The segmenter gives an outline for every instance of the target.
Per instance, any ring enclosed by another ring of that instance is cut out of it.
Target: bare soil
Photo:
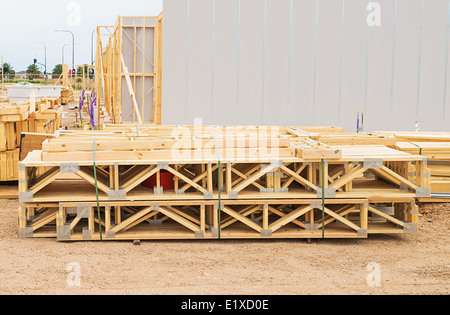
[[[0,200],[0,294],[27,295],[67,295],[78,294],[123,295],[138,294],[155,295],[159,294],[190,295],[304,295],[365,294],[382,295],[439,294],[446,295],[450,293],[450,204],[425,204],[421,206],[419,233],[398,235],[372,235],[366,240],[314,240],[309,244],[303,240],[175,241],[142,241],[139,247],[129,242],[94,242],[60,243],[53,239],[21,239],[17,233],[17,200]],[[369,286],[373,269],[368,268],[372,262],[378,264],[380,273],[379,286]],[[80,267],[79,286],[73,283],[73,264]]]

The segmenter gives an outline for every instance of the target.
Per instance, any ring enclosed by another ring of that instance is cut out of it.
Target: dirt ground
[[[17,200],[0,200],[0,294],[53,295],[93,294],[104,295],[164,295],[168,294],[181,295],[323,295],[346,294],[354,295],[441,294],[446,295],[450,293],[450,204],[428,204],[422,207],[418,234],[372,236],[365,240],[314,240],[310,245],[303,240],[199,241],[143,241],[138,247],[130,242],[102,242],[59,243],[54,239],[21,239],[17,233],[17,208],[19,204]],[[373,277],[379,270],[379,282]],[[379,269],[370,269],[374,262]]]

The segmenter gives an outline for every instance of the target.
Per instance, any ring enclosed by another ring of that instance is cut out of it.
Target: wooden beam
[[[118,232],[137,220],[138,220],[152,211],[153,207],[149,207],[140,211],[123,221],[122,222],[111,229],[112,232]]]
[[[159,207],[159,211],[173,220],[184,226],[189,229],[195,232],[200,230],[200,227],[188,220],[172,211],[164,207]]]
[[[261,227],[257,224],[248,218],[230,208],[226,206],[224,206],[221,210],[231,216],[240,221],[249,227],[253,229],[258,232],[261,232]]]
[[[369,211],[379,216],[384,218],[389,221],[400,226],[404,227],[404,222],[393,217],[377,209],[372,206],[369,206],[368,212]]]
[[[333,217],[337,220],[343,223],[353,229],[357,231],[359,231],[361,228],[356,225],[347,219],[338,214],[331,210],[326,207],[324,207],[324,209],[325,213],[326,213]]]
[[[345,174],[345,175],[334,181],[330,187],[337,189],[343,186],[357,177],[363,174],[367,169],[362,166],[363,165],[358,165],[358,166],[354,168],[349,172]]]
[[[170,166],[166,169],[177,177],[184,181],[203,193],[207,192],[207,190],[182,174],[171,167]]]
[[[121,61],[123,69],[123,75],[125,76],[126,82],[129,92],[130,96],[132,99],[133,104],[139,124],[143,124],[143,122],[139,108],[138,104],[137,103],[134,91],[132,85],[130,77],[127,73],[128,73],[128,69],[125,64],[122,53],[121,56]]]
[[[267,166],[263,166],[262,169],[249,177],[241,183],[236,186],[237,187],[232,188],[232,191],[239,192],[249,185],[256,181],[258,179],[268,173],[274,170],[277,167],[270,165],[265,165]]]
[[[303,205],[305,206],[301,206],[295,210],[284,216],[276,221],[270,225],[269,224],[269,229],[271,229],[273,233],[274,232],[279,229],[283,226],[289,223],[312,209],[309,205]]]
[[[318,189],[318,187],[302,177],[295,172],[284,166],[281,166],[280,169],[283,172],[291,176],[292,177],[298,182],[303,185],[311,188],[315,191],[319,190]]]
[[[285,217],[287,214],[269,205],[268,210],[271,212],[279,216],[280,217]],[[295,219],[290,222],[297,225],[303,228],[307,227],[305,225],[305,224]]]

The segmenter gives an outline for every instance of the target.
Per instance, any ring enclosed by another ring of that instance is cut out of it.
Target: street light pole
[[[96,29],[94,29],[91,35],[91,65],[94,65],[93,48],[93,36],[96,31]]]
[[[62,64],[64,64],[64,48],[69,45],[72,45],[70,44],[65,44],[64,46],[63,44],[62,51]]]
[[[75,47],[74,35],[72,31],[68,30],[55,30],[55,32],[66,32],[71,33],[72,37],[72,68],[73,72],[75,69],[75,51],[74,47]]]
[[[44,46],[44,50],[45,54],[44,59],[45,75],[45,78],[47,82],[47,69],[46,54],[46,46],[45,42],[41,41],[38,43],[42,43]]]

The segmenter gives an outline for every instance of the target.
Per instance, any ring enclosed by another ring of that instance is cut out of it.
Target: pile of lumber
[[[106,126],[100,131],[60,131],[42,143],[42,150],[31,151],[19,165],[19,232],[22,237],[53,237],[61,241],[95,240],[259,238],[366,238],[371,234],[411,233],[417,231],[418,214],[416,202],[417,198],[429,197],[431,193],[426,161],[423,156],[409,154],[380,144],[362,145],[331,145],[320,141],[322,135],[340,134],[334,128],[234,126],[185,126],[123,125],[119,126]],[[35,170],[40,167],[47,167],[47,171],[39,176]]]
[[[391,146],[400,151],[423,156],[427,158],[430,171],[430,177],[432,194],[433,198],[423,199],[419,201],[428,202],[434,202],[439,201],[448,202],[450,197],[450,133],[444,132],[377,132],[377,134],[390,137],[395,140],[395,144]]]
[[[49,98],[36,102],[31,101],[16,103],[0,103],[0,181],[13,181],[18,180],[18,163],[20,159],[20,148],[22,133],[33,132],[51,134],[55,133],[60,127],[62,122],[62,113],[63,109],[60,104],[60,99]]]
[[[64,88],[63,86],[63,89],[61,91],[61,101],[63,104],[67,104],[74,101],[74,96],[73,89],[69,88]]]
[[[288,128],[280,127],[231,127],[165,126],[135,126],[129,127],[118,125],[105,126],[101,132],[59,131],[57,137],[43,143],[42,148],[42,159],[49,162],[53,160],[82,161],[88,161],[92,160],[93,145],[95,140],[96,159],[101,160],[161,160],[177,158],[182,159],[195,159],[200,157],[204,159],[215,159],[219,156],[226,160],[228,158],[256,159],[261,158],[284,158],[301,157],[305,159],[323,158],[334,159],[341,157],[341,151],[334,149],[327,145],[311,139],[305,135],[301,137],[291,133]]]

